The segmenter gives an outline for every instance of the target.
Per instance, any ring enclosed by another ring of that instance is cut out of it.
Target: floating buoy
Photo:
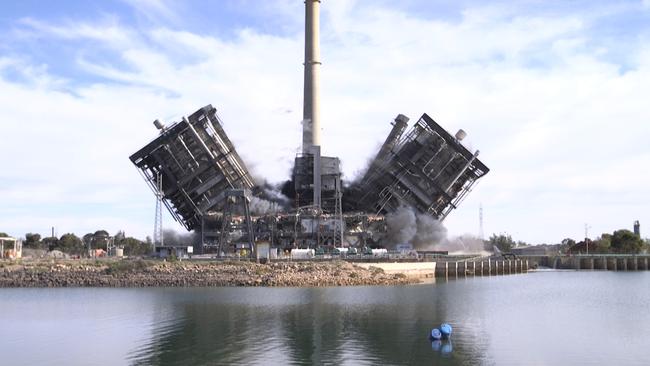
[[[450,356],[453,351],[453,346],[451,340],[447,340],[449,341],[441,341],[442,343],[440,351],[443,356]]]
[[[440,332],[442,336],[443,339],[446,339],[450,337],[452,333],[452,326],[447,323],[442,323],[440,327]]]
[[[433,350],[438,352],[441,351],[442,343],[442,341],[440,340],[432,340],[431,345],[431,346]]]
[[[439,340],[442,338],[442,334],[440,330],[437,328],[433,328],[430,333],[430,338],[434,340]]]

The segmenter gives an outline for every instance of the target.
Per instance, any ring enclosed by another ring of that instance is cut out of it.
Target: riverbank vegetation
[[[644,240],[638,235],[628,229],[615,230],[612,234],[605,233],[593,240],[587,239],[577,242],[571,239],[566,239],[563,241],[567,246],[567,253],[582,253],[605,254],[631,254],[648,253],[650,248],[650,242],[648,239]]]
[[[93,233],[87,233],[81,238],[72,233],[67,233],[58,238],[54,237],[41,238],[41,235],[36,233],[29,233],[25,234],[25,239],[22,246],[26,249],[48,250],[47,251],[57,250],[69,255],[78,256],[84,256],[88,255],[89,250],[99,250],[108,251],[109,247],[118,247],[124,249],[124,255],[131,256],[139,256],[151,254],[152,250],[152,244],[150,238],[143,241],[133,237],[127,237],[123,231],[120,231],[112,237],[106,230],[98,230]]]

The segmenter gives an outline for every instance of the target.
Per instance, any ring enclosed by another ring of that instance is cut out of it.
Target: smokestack
[[[321,62],[320,63],[319,27],[320,0],[305,0],[305,51],[304,74],[303,128],[303,141],[302,145],[303,153],[308,154],[312,153],[311,146],[320,146],[320,119],[319,96],[319,74]]]
[[[393,127],[377,155],[375,159],[376,162],[383,161],[387,157],[390,152],[395,146],[406,128],[409,118],[403,115],[404,114],[399,114],[394,120]]]

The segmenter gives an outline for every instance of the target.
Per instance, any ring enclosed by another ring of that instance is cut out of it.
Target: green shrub
[[[150,263],[139,259],[131,261],[129,260],[125,260],[114,262],[109,264],[107,269],[107,273],[112,274],[128,272],[134,272],[141,271],[145,269],[150,266]]]

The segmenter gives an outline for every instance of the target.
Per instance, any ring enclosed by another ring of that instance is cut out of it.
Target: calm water
[[[0,365],[133,365],[268,364],[402,365],[407,364],[482,365],[650,365],[650,272],[585,272],[541,272],[524,275],[469,279],[414,286],[389,287],[310,288],[70,289],[0,289]],[[430,329],[444,321],[454,325],[453,341],[433,345],[426,337]]]

